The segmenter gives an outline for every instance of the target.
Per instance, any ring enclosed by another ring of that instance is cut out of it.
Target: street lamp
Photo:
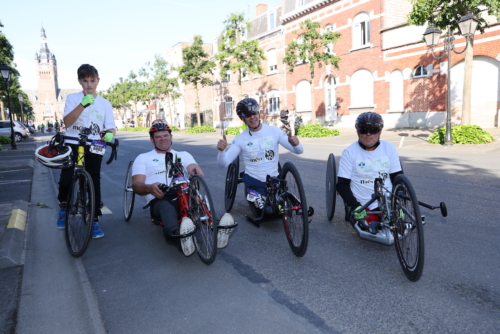
[[[18,95],[18,99],[21,105],[21,120],[24,124],[24,117],[23,106],[24,98],[22,94],[20,92]]]
[[[227,87],[229,83],[229,82],[225,76],[220,83],[217,79],[213,84],[214,86],[218,96],[222,96],[225,95]],[[222,97],[221,99],[221,105],[222,103]],[[227,117],[227,112],[226,115]],[[221,122],[222,124],[222,119]]]
[[[446,53],[448,58],[447,67],[447,103],[446,124],[445,145],[452,145],[451,120],[451,92],[450,87],[451,85],[450,74],[451,50],[456,54],[461,54],[466,51],[469,44],[469,39],[473,37],[478,23],[479,21],[471,14],[469,13],[462,17],[458,23],[461,35],[465,37],[466,45],[462,51],[455,50],[455,45],[454,41],[455,39],[451,32],[451,27],[448,27],[447,36],[443,39],[444,47],[444,51],[442,55],[438,57],[435,56],[433,51],[434,47],[438,45],[441,34],[441,30],[431,24],[423,34],[427,46],[431,48],[431,54],[433,58],[438,60],[443,58]]]
[[[7,66],[3,64],[0,64],[0,71],[5,83],[8,97],[9,109],[9,114],[11,129],[11,147],[12,151],[17,149],[17,144],[15,140],[14,127],[10,97],[10,87],[11,73],[11,69]]]

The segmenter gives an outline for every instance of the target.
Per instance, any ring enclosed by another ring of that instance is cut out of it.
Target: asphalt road
[[[54,210],[35,208],[28,237],[25,274],[17,333],[42,333],[72,327],[72,332],[143,333],[480,333],[496,333],[500,325],[500,289],[499,220],[495,210],[500,192],[500,153],[487,153],[471,150],[429,148],[411,143],[422,139],[410,137],[399,151],[406,175],[410,178],[419,200],[432,204],[447,202],[449,216],[442,218],[438,211],[421,210],[426,215],[425,236],[425,265],[422,278],[416,283],[408,281],[401,270],[394,248],[361,240],[344,218],[342,200],[338,196],[336,213],[333,222],[327,221],[325,203],[325,177],[328,154],[333,152],[338,160],[347,142],[334,139],[304,139],[305,154],[297,156],[287,152],[280,155],[281,162],[292,161],[301,173],[309,205],[314,207],[315,213],[310,228],[309,249],[303,258],[295,257],[289,247],[280,220],[270,221],[257,228],[243,219],[249,212],[240,184],[232,213],[239,225],[226,248],[219,251],[214,263],[207,267],[196,255],[186,258],[172,246],[166,244],[160,228],[149,223],[149,211],[142,209],[144,200],[137,196],[132,218],[128,223],[123,220],[123,186],[127,164],[139,154],[152,148],[146,133],[119,133],[121,144],[118,160],[103,168],[102,184],[104,203],[113,213],[103,217],[101,225],[106,237],[91,242],[83,258],[73,259],[66,251],[63,232],[55,229],[56,214],[54,189],[57,171],[47,176],[47,170],[37,164],[33,185],[41,192],[33,196],[43,198]],[[216,134],[187,135],[174,133],[174,149],[189,151],[203,168],[215,203],[217,216],[222,216],[225,172],[216,163]],[[401,137],[386,135],[397,144]],[[46,285],[46,295],[40,292]]]

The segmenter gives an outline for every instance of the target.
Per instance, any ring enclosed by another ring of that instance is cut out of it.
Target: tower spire
[[[41,47],[40,51],[39,56],[40,61],[43,62],[47,63],[51,58],[52,60],[52,56],[48,47],[47,43],[47,39],[44,28],[42,26],[41,31]]]

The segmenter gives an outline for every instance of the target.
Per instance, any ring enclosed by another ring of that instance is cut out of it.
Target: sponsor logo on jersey
[[[269,161],[270,161],[274,160],[275,154],[274,150],[265,150],[265,159]]]

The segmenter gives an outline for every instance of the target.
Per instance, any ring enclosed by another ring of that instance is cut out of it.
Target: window
[[[412,76],[417,77],[424,77],[428,75],[428,71],[427,70],[424,66],[420,65],[415,68],[414,75]]]
[[[354,18],[353,23],[353,48],[360,48],[364,46],[368,46],[370,42],[370,19],[368,13],[360,13]]]
[[[325,53],[334,54],[334,44],[333,42],[326,45],[325,49]],[[328,32],[333,32],[333,26],[329,24],[329,25],[326,26],[325,31]]]
[[[226,118],[232,118],[233,116],[233,102],[232,97],[228,96],[226,97],[225,98],[225,112]]]
[[[275,28],[275,14],[274,12],[269,14],[269,30],[271,30]]]
[[[355,72],[352,77],[350,85],[351,91],[351,107],[359,107],[374,106],[374,82],[372,73],[368,70],[362,69]]]
[[[226,78],[228,82],[229,85],[231,82],[231,73],[229,70],[226,74]]]
[[[391,72],[390,81],[390,111],[404,111],[404,88],[403,73],[398,70]]]
[[[278,114],[280,110],[279,90],[272,90],[267,93],[268,103],[268,114]]]
[[[307,80],[303,80],[298,83],[298,84],[296,88],[296,97],[297,101],[296,106],[296,110],[299,112],[307,111],[311,111],[311,89],[310,82]]]
[[[45,115],[50,115],[52,114],[52,110],[50,105],[46,105],[48,106],[45,106]]]
[[[270,72],[278,71],[277,70],[277,66],[276,53],[276,49],[272,49],[267,52],[268,65],[269,71]]]
[[[219,50],[218,49],[218,38],[215,38],[213,41],[212,48],[213,46],[212,54],[217,54]]]
[[[334,122],[337,118],[337,109],[336,102],[337,102],[335,86],[335,77],[329,75],[325,82],[325,121],[330,122]]]
[[[307,56],[305,60],[304,61],[301,57],[300,59],[300,51],[299,51],[297,56],[297,64],[301,64],[309,62],[308,61]],[[304,43],[304,39],[303,35],[300,35],[297,39],[297,44],[302,44]],[[307,50],[306,52],[306,57],[307,55]]]
[[[306,0],[299,0],[297,1],[298,7],[304,6],[306,4]]]

